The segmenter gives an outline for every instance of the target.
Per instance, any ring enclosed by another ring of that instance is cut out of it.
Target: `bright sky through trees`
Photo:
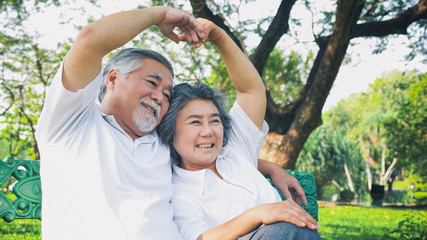
[[[385,71],[396,69],[403,71],[417,69],[420,71],[427,71],[427,64],[422,62],[422,57],[420,56],[409,62],[405,61],[405,55],[409,53],[409,49],[405,48],[401,42],[406,41],[406,36],[399,36],[390,40],[386,50],[382,53],[378,55],[372,55],[372,50],[374,47],[377,39],[368,40],[366,39],[354,39],[347,52],[351,57],[351,63],[342,65],[339,72],[332,89],[323,109],[325,111],[342,99],[347,97],[352,93],[365,91],[371,83]],[[50,7],[46,9],[41,13],[33,15],[26,24],[27,30],[33,34],[40,33],[39,42],[41,47],[48,48],[55,48],[58,41],[63,41],[67,38],[75,38],[78,32],[75,26],[85,26],[88,18],[98,19],[103,16],[119,11],[137,8],[138,4],[148,5],[150,1],[120,0],[98,0],[99,9],[86,1],[78,1],[62,5],[59,10],[55,7]],[[276,0],[259,0],[257,1],[249,1],[249,4],[240,8],[241,15],[231,19],[257,19],[270,13],[274,15],[280,2]],[[313,41],[311,29],[311,24],[312,16],[303,7],[301,3],[295,5],[291,14],[298,16],[303,25],[307,25],[307,31],[301,32],[293,32],[307,42]],[[255,37],[245,43],[249,45],[249,49],[258,44],[259,40]],[[321,6],[314,6],[319,10],[327,7],[332,8],[335,6],[329,5]],[[293,49],[299,45],[303,48],[302,44],[294,43]],[[285,44],[283,39],[279,44]],[[312,46],[316,47],[314,41]],[[66,24],[59,24],[64,21]]]

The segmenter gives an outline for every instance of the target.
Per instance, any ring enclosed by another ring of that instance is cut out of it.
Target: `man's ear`
[[[106,79],[106,88],[109,89],[114,90],[117,78],[119,77],[119,72],[115,69],[111,69],[108,73]]]

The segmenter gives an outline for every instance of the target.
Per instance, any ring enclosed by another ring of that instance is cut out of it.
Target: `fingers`
[[[291,200],[293,199],[292,195],[289,190],[288,187],[289,186],[284,186],[282,189],[282,193],[284,196],[286,200]]]
[[[297,195],[296,199],[298,199],[298,204],[301,204],[301,200],[302,201],[304,206],[307,207],[308,205],[305,193],[301,186],[298,183],[298,186],[294,188],[296,192],[296,197]]]
[[[192,16],[186,12],[180,9],[168,8],[162,8],[166,10],[165,15],[161,22],[157,26],[160,30],[162,34],[177,43],[184,40],[172,31],[176,28],[179,28],[182,32],[185,37],[185,40],[195,47],[200,46],[202,41],[206,38],[205,34],[204,29],[200,23]]]
[[[201,46],[202,40],[201,36],[205,37],[202,35],[195,31],[196,30],[185,25],[180,27],[178,28],[184,33],[182,34],[185,38],[184,39],[180,38],[181,41],[186,41],[192,45],[196,47],[197,47]]]
[[[200,46],[203,40],[206,36],[205,35],[205,31],[203,27],[194,17],[189,15],[182,24],[177,26],[183,33],[186,37],[186,41],[194,46]]]
[[[261,220],[260,223],[265,224],[270,224],[282,221],[291,223],[300,227],[306,227],[312,230],[318,230],[319,226],[316,220],[301,207],[292,200],[285,200],[285,201],[267,204],[260,205],[254,208],[256,212],[255,216]]]
[[[306,198],[305,193],[299,184],[293,184],[289,185],[285,184],[281,184],[279,189],[283,192],[282,193],[286,200],[291,200],[295,201],[300,206],[302,201],[304,205],[306,207],[308,207]]]
[[[316,220],[302,208],[293,201],[288,200],[283,202],[287,209],[289,214],[288,219],[289,217],[289,222],[290,222],[300,227],[307,227],[312,230],[317,230],[319,229],[319,225],[318,225]]]
[[[171,32],[163,34],[164,36],[170,39],[176,43],[178,44],[180,41],[180,39],[178,35],[177,36],[174,32]]]
[[[299,183],[294,177],[293,180],[289,182],[289,184],[288,188],[292,190],[291,191],[292,199],[299,205],[301,205],[301,201],[306,208],[308,205],[305,193],[303,189]],[[287,200],[289,199],[287,198],[286,198]]]

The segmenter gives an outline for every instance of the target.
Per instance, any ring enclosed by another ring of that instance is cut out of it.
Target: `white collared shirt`
[[[261,173],[257,170],[258,156],[264,136],[268,131],[268,125],[264,122],[261,132],[236,102],[230,112],[233,121],[231,138],[228,143],[222,150],[216,161],[216,167],[223,179],[219,178],[214,172],[208,169],[197,171],[187,171],[173,164],[173,180],[175,191],[172,201],[174,208],[174,220],[178,226],[182,237],[186,240],[195,240],[204,232],[230,220],[248,209],[261,204],[281,201],[280,196]]]
[[[155,131],[134,141],[124,131],[112,116],[103,115],[94,100],[102,80],[101,73],[85,88],[75,93],[66,90],[62,84],[62,65],[51,85],[44,108],[37,127],[37,138],[41,154],[42,210],[42,240],[87,239],[180,239],[177,228],[173,221],[173,210],[170,200],[173,193],[172,176],[169,147],[160,144]]]

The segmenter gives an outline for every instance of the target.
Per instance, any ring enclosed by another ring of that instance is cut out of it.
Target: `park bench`
[[[41,209],[42,205],[41,198],[40,165],[40,161],[26,160],[17,160],[12,157],[8,157],[0,161],[0,186],[4,184],[11,177],[16,180],[13,187],[13,193],[17,199],[11,202],[7,196],[0,191],[0,217],[6,222],[11,222],[16,219],[37,219],[41,220]],[[318,221],[318,207],[316,199],[315,184],[313,173],[307,173],[287,170],[297,179],[304,190],[307,198],[308,207],[303,207],[310,215]],[[279,191],[279,192],[283,200],[283,194]]]

